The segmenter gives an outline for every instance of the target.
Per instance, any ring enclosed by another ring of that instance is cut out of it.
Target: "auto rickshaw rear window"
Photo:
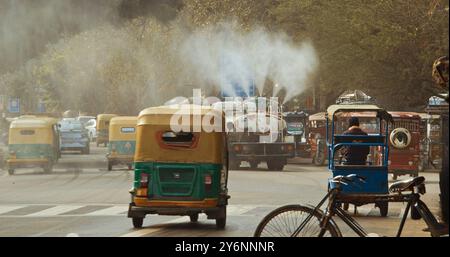
[[[21,130],[20,133],[22,135],[34,135],[35,134],[35,130]]]
[[[162,134],[162,139],[165,143],[176,144],[189,144],[193,142],[194,138],[194,134],[189,132],[177,132],[167,131]]]

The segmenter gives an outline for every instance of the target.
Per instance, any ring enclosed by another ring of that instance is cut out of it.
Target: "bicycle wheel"
[[[263,219],[259,224],[254,234],[255,237],[291,237],[294,232],[300,225],[303,221],[313,213],[313,216],[298,234],[297,237],[317,237],[320,232],[320,221],[322,220],[324,213],[317,211],[314,213],[314,208],[298,205],[288,205],[279,208],[273,211],[263,218]],[[342,236],[333,220],[331,220],[327,225],[326,231],[323,237],[340,237]]]

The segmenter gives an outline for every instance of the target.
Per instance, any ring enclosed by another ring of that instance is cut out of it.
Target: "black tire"
[[[421,218],[420,212],[417,209],[416,207],[412,206],[411,207],[410,213],[411,215],[411,219],[416,220],[422,219]]]
[[[143,224],[143,222],[144,218],[140,217],[133,217],[132,219],[133,227],[136,228],[142,228]]]
[[[349,203],[343,203],[343,210],[348,211],[349,209]]]
[[[313,163],[317,166],[323,166],[325,162],[325,154],[321,152],[315,155],[317,156],[314,156],[314,161]]]
[[[386,217],[388,214],[388,202],[379,202],[377,205],[380,210],[380,213],[381,217]]]
[[[109,162],[108,160],[108,168],[107,166],[108,171],[111,171],[112,169],[112,165],[113,167],[112,162]]]
[[[397,180],[398,177],[397,174],[394,173],[392,174],[393,180]]]
[[[268,161],[267,164],[269,170],[280,171],[282,171],[284,167],[284,164],[280,161]]]
[[[256,161],[251,161],[249,162],[250,164],[250,168],[253,169],[257,169],[258,168],[258,164],[260,164]]]
[[[10,168],[8,170],[8,174],[10,175],[14,175],[15,170]]]
[[[242,162],[238,161],[230,161],[230,169],[233,170],[238,170],[240,167],[240,163]]]
[[[226,210],[226,206],[222,206],[220,210],[219,217],[215,219],[216,223],[216,228],[221,230],[225,228],[226,224],[226,217],[227,213]]]
[[[195,214],[193,214],[189,216],[190,218],[190,222],[194,223],[197,222],[198,222],[199,214],[197,213]]]
[[[263,219],[259,224],[254,234],[255,237],[263,237],[267,236],[272,237],[290,237],[298,227],[306,218],[312,214],[313,216],[303,229],[296,237],[314,237],[319,235],[320,230],[320,222],[323,218],[323,213],[319,212],[314,212],[313,208],[307,206],[297,205],[287,205],[276,209],[263,218]],[[342,236],[334,222],[331,219],[327,226],[327,228],[324,236],[338,237]],[[283,226],[289,224],[289,227]]]

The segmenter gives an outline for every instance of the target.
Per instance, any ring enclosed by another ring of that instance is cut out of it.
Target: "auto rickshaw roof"
[[[119,115],[113,114],[98,114],[97,117],[98,120],[106,119],[110,119],[110,118],[118,116]]]
[[[137,121],[138,117],[136,116],[115,116],[117,117],[113,117],[110,121],[110,125],[134,125],[134,127],[137,123]]]
[[[22,119],[18,119],[11,122],[10,128],[46,128],[51,127],[52,124],[48,121],[43,119],[33,118],[20,118]]]
[[[369,105],[348,104],[339,104],[335,105],[332,105],[328,107],[327,111],[327,115],[333,117],[336,113],[341,112],[376,112],[378,117],[379,117],[384,120],[392,121],[392,116],[385,110],[375,105],[367,104]]]
[[[394,111],[389,111],[389,115],[390,113],[393,118],[413,118],[420,119],[421,117],[422,116],[418,113],[414,112]]]
[[[313,114],[309,116],[309,120],[311,121],[316,120],[321,120],[325,121],[326,119],[326,112],[318,112],[320,113]]]

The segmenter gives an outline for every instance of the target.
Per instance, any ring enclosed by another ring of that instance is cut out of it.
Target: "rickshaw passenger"
[[[341,153],[345,159],[344,165],[366,165],[367,156],[370,151],[370,147],[366,146],[345,146],[341,149]],[[362,130],[359,126],[360,125],[358,117],[351,117],[349,120],[349,128],[342,135],[369,135]]]

